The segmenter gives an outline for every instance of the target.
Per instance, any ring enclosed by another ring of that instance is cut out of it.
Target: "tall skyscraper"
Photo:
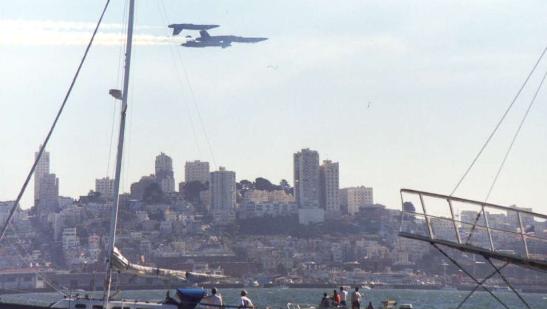
[[[95,184],[95,192],[96,192],[100,193],[103,198],[111,200],[113,198],[113,194],[114,180],[109,178],[110,177],[105,177],[100,179],[96,179]]]
[[[335,216],[340,214],[339,186],[339,162],[333,162],[329,160],[325,160],[320,167],[320,200],[321,208],[325,209],[328,216],[333,215]]]
[[[299,208],[299,222],[302,224],[306,224],[324,221],[324,210],[320,208],[320,194],[319,159],[319,152],[308,149],[302,149],[301,151],[294,154],[294,189],[296,202]]]
[[[162,152],[160,155],[156,156],[155,163],[155,173],[156,179],[160,186],[163,192],[175,192],[175,184],[173,168],[172,159],[168,156]]]
[[[40,181],[42,177],[43,176],[50,173],[50,156],[49,152],[44,151],[40,159],[37,164],[36,168],[34,172],[34,197],[35,205],[37,205],[40,193]],[[35,158],[39,157],[38,156],[39,151],[35,153]]]
[[[39,195],[37,201],[38,212],[40,215],[44,215],[50,212],[56,211],[59,205],[59,180],[55,174],[45,174],[40,178],[39,191]]]
[[[362,186],[354,187],[344,188],[340,190],[340,199],[342,207],[348,214],[352,215],[358,212],[360,207],[365,207],[374,204],[373,195],[373,188]]]
[[[320,205],[319,200],[319,156],[318,152],[308,149],[302,149],[302,151],[294,154],[294,181],[295,197],[297,205],[301,208],[319,208]]]
[[[224,167],[220,167],[218,171],[212,172],[210,174],[209,184],[210,196],[210,210],[212,213],[215,220],[225,218],[227,219],[233,217],[236,206],[236,176],[234,171],[227,171]]]
[[[210,171],[209,162],[204,162],[197,160],[193,161],[187,161],[185,164],[185,182],[187,183],[195,181],[199,181],[205,183],[209,181],[209,173]]]

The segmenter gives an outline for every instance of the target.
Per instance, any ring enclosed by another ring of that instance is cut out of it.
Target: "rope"
[[[8,243],[8,244],[15,252],[18,257],[26,263],[29,264],[28,261],[28,256],[30,255],[28,251],[25,247],[12,243]],[[41,278],[45,283],[58,293],[67,296],[67,295],[63,290],[61,287],[57,287],[54,282],[50,281],[41,271],[39,268],[36,272],[37,276]],[[21,239],[18,234],[16,228],[12,227],[13,235],[17,239]],[[23,253],[20,252],[23,251]],[[25,253],[25,255],[22,254]]]
[[[33,164],[29,172],[11,209],[3,227],[0,233],[0,241],[2,240],[14,214],[33,174],[40,159],[47,145],[59,119],[64,109],[81,70],[97,33],[110,2],[110,0],[107,0],[101,14],[99,19],[84,53],[69,87],[66,93],[61,105],[51,126],[45,139],[42,144]]]
[[[482,286],[485,282],[496,274],[508,265],[510,264],[507,262],[506,262],[497,270],[493,272],[489,275],[482,279],[479,284],[476,285],[466,296],[460,303],[456,308],[456,309],[460,309],[463,305],[476,291],[479,287],[483,287]]]
[[[526,78],[502,116],[497,123],[494,129],[490,134],[464,173],[459,180],[450,194],[450,196],[453,196],[461,184],[467,176],[494,136],[510,111],[536,69],[547,51],[547,45],[543,50],[538,59],[529,73]]]
[[[486,292],[487,292],[503,306],[504,306],[504,308],[508,309],[510,308],[489,289],[483,286],[482,285],[474,276],[465,269],[455,260],[451,257],[438,246],[434,243],[430,244],[434,247],[442,254],[461,270],[477,284],[481,285]]]
[[[501,269],[498,269],[491,260],[490,258],[485,258],[488,262],[496,271],[502,279],[506,284],[523,303],[528,309],[531,309],[530,305],[529,305],[516,289],[512,286],[505,276],[501,273]]]

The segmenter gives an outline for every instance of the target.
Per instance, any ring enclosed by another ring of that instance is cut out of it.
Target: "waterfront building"
[[[228,220],[235,218],[236,198],[236,176],[234,171],[227,171],[224,167],[220,167],[218,171],[212,172],[211,171],[209,180],[210,188],[209,187],[210,194],[210,201],[209,206],[214,218],[221,220]]]
[[[209,179],[209,175],[210,171],[209,162],[205,162],[197,160],[193,161],[187,161],[185,164],[185,182],[188,183],[194,181],[198,181],[202,183],[206,183]]]
[[[167,193],[175,191],[175,183],[174,176],[172,158],[162,152],[160,155],[156,156],[155,161],[155,174],[156,180],[160,186],[163,192]]]
[[[326,215],[327,213],[327,218],[332,216],[337,217],[340,213],[339,185],[339,162],[333,162],[329,160],[325,160],[320,167],[320,200],[321,208],[325,209]]]
[[[102,198],[109,199],[109,200],[113,198],[113,196],[114,180],[109,178],[110,177],[102,177],[104,178],[96,179],[95,184],[95,192],[100,193]]]
[[[345,212],[350,215],[354,215],[358,212],[360,207],[366,207],[374,204],[373,193],[373,188],[362,186],[354,187],[344,188],[340,190],[340,199],[342,207]]]

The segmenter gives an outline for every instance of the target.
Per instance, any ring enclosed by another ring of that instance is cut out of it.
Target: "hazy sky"
[[[137,0],[136,32],[123,183],[125,190],[142,175],[153,173],[154,157],[162,151],[173,157],[176,182],[183,181],[185,160],[207,160],[236,171],[238,180],[263,176],[276,182],[285,177],[292,183],[292,154],[305,146],[319,151],[322,159],[340,161],[341,186],[365,185],[374,187],[376,201],[399,209],[399,188],[406,187],[449,193],[503,112],[547,42],[546,1],[329,1],[325,0],[227,1]],[[0,201],[14,199],[67,88],[104,2],[97,0],[17,1],[0,2]],[[114,146],[110,147],[116,103],[107,95],[110,88],[120,87],[121,35],[125,1],[113,0],[103,27],[48,149],[51,154],[51,167],[60,179],[60,194],[77,197],[93,188],[95,178],[113,174]],[[529,207],[547,213],[544,194],[547,183],[547,124],[547,95],[542,91],[489,201]],[[476,199],[483,199],[504,152],[542,74],[547,70],[547,60],[533,79],[504,126],[457,194]],[[227,48],[189,49],[178,46],[184,37],[171,37],[167,24],[178,22],[222,24],[210,33],[269,37],[269,41]],[[32,185],[25,196],[23,207],[31,206]]]

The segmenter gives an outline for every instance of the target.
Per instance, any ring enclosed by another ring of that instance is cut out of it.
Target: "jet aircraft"
[[[230,47],[232,42],[241,43],[254,43],[262,41],[267,40],[267,38],[257,37],[245,37],[230,35],[211,36],[206,30],[201,30],[199,37],[189,40],[181,45],[185,47],[194,47],[198,48],[209,47],[220,47],[225,48]]]
[[[186,30],[207,30],[219,27],[219,25],[208,25],[192,24],[185,23],[181,24],[172,24],[168,25],[168,27],[173,29],[173,33],[172,34],[173,36],[178,35],[181,31]]]

